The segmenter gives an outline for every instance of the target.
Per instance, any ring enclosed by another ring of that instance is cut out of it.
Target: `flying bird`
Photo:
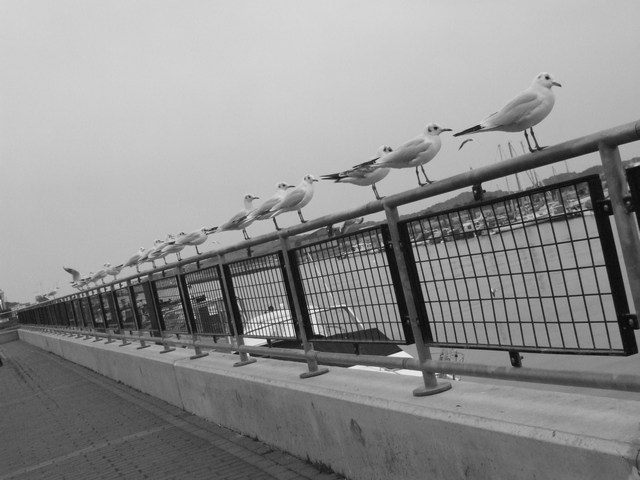
[[[176,245],[194,246],[198,255],[201,253],[198,248],[198,246],[206,242],[208,235],[206,226],[188,233],[180,232],[177,237],[175,241]]]
[[[76,282],[80,280],[81,278],[81,274],[76,270],[72,268],[63,266],[63,269],[68,273],[72,275],[72,282]]]
[[[415,168],[417,179],[420,186],[431,183],[427,176],[423,166],[434,158],[441,148],[441,141],[440,134],[447,131],[452,131],[448,128],[443,128],[434,123],[429,123],[422,134],[417,136],[380,158],[369,163],[377,168]],[[418,167],[422,170],[426,183],[422,183],[419,174]]]
[[[248,214],[247,220],[254,221],[272,218],[275,213],[271,209],[284,198],[288,190],[296,187],[285,182],[278,183],[276,192],[268,199]]]
[[[372,162],[379,159],[388,153],[392,152],[392,148],[388,146],[380,146],[377,152],[377,156],[375,159],[362,163],[342,172],[332,174],[322,175],[320,179],[327,180],[332,180],[336,183],[348,183],[360,186],[371,186],[378,201],[382,199],[377,191],[376,184],[387,176],[390,170],[389,168],[380,168],[372,165]]]
[[[238,212],[234,215],[226,222],[219,226],[207,229],[207,233],[210,234],[218,232],[234,230],[242,230],[245,239],[250,239],[245,229],[255,220],[249,216],[254,209],[253,201],[260,198],[249,193],[244,196],[244,209]]]
[[[318,181],[313,175],[309,174],[305,176],[300,184],[287,192],[281,200],[272,207],[271,212],[273,212],[272,218],[277,230],[280,230],[275,217],[283,213],[293,211],[297,211],[302,224],[306,222],[302,214],[301,209],[309,203],[313,197],[314,192],[313,183]]]
[[[479,124],[455,134],[454,137],[474,133],[490,131],[518,132],[523,131],[531,153],[544,149],[538,143],[532,128],[549,115],[555,103],[555,97],[551,87],[556,86],[561,87],[560,83],[556,82],[550,73],[542,72],[535,77],[529,88],[521,93],[506,104],[497,112],[482,120]],[[526,129],[530,131],[535,147],[532,148]]]

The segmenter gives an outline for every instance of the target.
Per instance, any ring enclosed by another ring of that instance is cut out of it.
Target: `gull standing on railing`
[[[221,225],[206,230],[207,235],[218,232],[234,230],[242,230],[245,239],[250,239],[245,229],[255,220],[249,216],[254,209],[253,201],[260,198],[249,193],[244,196],[244,209],[238,212],[234,215],[226,222]]]
[[[105,267],[106,269],[108,264],[104,264],[104,268],[103,268],[99,270],[91,276],[90,282],[97,284],[97,280],[101,280],[103,284],[105,283],[104,279],[107,275],[107,274],[105,270]]]
[[[554,106],[555,97],[551,87],[556,86],[561,87],[561,84],[555,81],[552,75],[546,72],[542,72],[535,77],[529,88],[511,100],[498,111],[483,120],[477,125],[457,133],[454,136],[490,131],[519,132],[523,130],[530,152],[540,151],[544,148],[539,146],[532,128],[546,118]],[[536,149],[532,148],[527,132],[529,128]]]
[[[201,228],[188,233],[180,232],[175,242],[177,245],[194,246],[198,255],[202,254],[201,253],[198,248],[198,246],[206,242],[208,238],[207,229],[206,227],[201,227]]]
[[[313,197],[314,192],[313,183],[318,181],[313,175],[309,174],[303,178],[301,183],[296,187],[288,191],[280,201],[272,207],[271,211],[273,212],[272,219],[275,225],[276,230],[280,230],[275,217],[283,213],[297,210],[300,219],[302,223],[306,222],[302,214],[301,209],[309,203]]]
[[[288,190],[296,187],[285,182],[280,182],[277,186],[276,192],[268,199],[255,209],[248,215],[247,220],[254,221],[272,218],[275,213],[271,209],[284,198]]]
[[[117,276],[121,271],[124,267],[124,263],[116,266],[111,266],[111,264],[106,262],[105,267],[105,272],[109,275],[113,276],[115,281],[117,277]]]
[[[181,259],[180,252],[187,246],[183,244],[177,244],[175,239],[170,240],[162,249],[162,256],[163,258],[170,254],[175,254],[178,261],[182,260]]]
[[[162,259],[165,263],[167,263],[165,258],[168,253],[163,253],[163,249],[170,244],[175,241],[173,235],[169,234],[162,240],[156,240],[154,248],[148,253],[147,259],[151,261],[155,269],[155,260]]]
[[[451,131],[451,129],[441,127],[437,124],[431,123],[425,127],[424,133],[410,140],[386,155],[369,163],[373,166],[387,168],[415,168],[416,175],[420,186],[432,183],[427,176],[423,166],[434,158],[441,148],[441,141],[440,134],[447,131]],[[419,174],[418,167],[422,170],[426,183],[422,183]]]
[[[333,174],[321,175],[321,179],[326,180],[332,180],[336,183],[350,183],[359,186],[371,186],[375,195],[377,200],[381,200],[375,185],[387,176],[390,170],[389,168],[382,168],[372,165],[373,162],[393,151],[390,146],[380,146],[377,152],[377,157],[374,159],[355,166],[348,170]]]
[[[125,262],[124,261],[123,267],[129,267],[136,266],[136,270],[139,271],[138,268],[138,263],[140,259],[145,253],[145,247],[140,247],[137,253],[132,256]]]

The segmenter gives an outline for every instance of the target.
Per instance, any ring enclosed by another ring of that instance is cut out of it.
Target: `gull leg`
[[[301,221],[301,223],[306,223],[306,221],[303,217],[301,210],[296,211],[298,212],[299,217]]]
[[[278,230],[279,232],[280,228],[278,225],[275,217],[272,217],[272,219],[276,229],[277,230]]]
[[[246,229],[242,229],[243,234],[245,239],[246,240],[250,239],[250,238],[247,232],[246,233]]]
[[[372,188],[377,200],[382,200],[382,198],[385,198],[380,196],[378,192],[375,184],[372,184]]]
[[[418,182],[419,186],[423,186],[424,185],[421,181],[419,174],[419,171],[417,166],[415,169],[416,175]]]
[[[433,182],[429,180],[423,167],[423,165],[420,165],[420,167],[424,176],[425,179],[427,183],[428,184],[434,183]]]
[[[530,128],[530,132],[532,136],[535,146],[538,151],[542,150],[547,147],[540,147],[535,136],[534,132],[532,128]]]
[[[195,248],[198,255],[202,254],[201,253],[199,250],[197,245],[195,245]]]
[[[534,150],[531,146],[528,135],[526,129],[524,131],[525,138],[527,142],[528,146],[529,149],[531,153],[533,153],[537,150]]]

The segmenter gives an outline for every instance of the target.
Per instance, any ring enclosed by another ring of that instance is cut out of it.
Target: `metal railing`
[[[509,350],[513,366],[520,366],[518,351],[619,355],[638,353],[634,331],[638,321],[629,305],[640,305],[640,241],[632,206],[637,207],[638,193],[629,195],[617,145],[640,140],[640,125],[638,121],[444,179],[435,183],[242,242],[24,310],[19,313],[21,323],[75,328],[82,331],[144,334],[141,341],[158,340],[166,346],[189,337],[197,356],[212,345],[228,345],[241,355],[240,366],[252,361],[251,354],[273,355],[307,361],[308,369],[303,378],[327,372],[317,364],[396,364],[398,360],[359,354],[363,345],[415,343],[418,359],[401,359],[403,366],[423,371],[423,383],[413,394],[427,395],[451,388],[436,373],[504,375],[527,380],[522,368],[499,374],[493,368],[432,361],[430,346],[445,346]],[[470,186],[478,194],[483,182],[600,150],[610,199],[605,199],[598,176],[528,191],[428,216],[399,219],[398,206]],[[326,228],[330,235],[333,224],[384,210],[386,223],[350,234],[319,238],[302,234]],[[614,216],[622,262],[626,269],[631,302],[627,298],[609,215]],[[356,354],[331,353],[318,350],[336,350],[338,344],[354,349]],[[269,348],[244,344],[262,338]],[[557,376],[544,372],[534,375],[537,381]],[[284,350],[280,345],[301,347],[303,351]],[[617,383],[600,378],[594,383],[612,385]]]

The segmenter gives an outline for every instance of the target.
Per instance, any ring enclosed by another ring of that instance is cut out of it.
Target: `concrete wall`
[[[18,329],[16,328],[10,328],[12,329],[0,330],[0,344],[7,343],[9,342],[18,340],[19,336],[18,335]]]
[[[126,346],[20,330],[20,338],[25,341],[215,422],[304,458],[327,465],[351,479],[581,479],[640,479],[636,462],[640,451],[640,399],[621,399],[457,381],[452,389],[436,396],[416,398],[410,394],[420,381],[414,377],[332,367],[329,374],[305,380],[298,378],[305,368],[302,364],[265,359],[244,367],[232,367],[237,356],[213,353],[201,359],[189,360],[192,351],[181,349],[162,355],[160,345],[137,351],[135,344]]]

